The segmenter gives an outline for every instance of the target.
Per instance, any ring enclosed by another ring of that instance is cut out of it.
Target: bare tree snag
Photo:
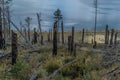
[[[84,43],[84,30],[83,28],[82,37],[82,43]]]
[[[71,49],[72,37],[73,36],[68,36],[68,51],[72,50]]]
[[[38,35],[36,31],[36,28],[34,28],[34,36],[33,41],[35,45],[37,42],[37,37]]]
[[[117,38],[118,32],[115,33],[114,44],[116,48],[117,42]]]
[[[114,34],[114,29],[112,29],[111,32],[110,44],[110,48],[113,44],[113,40]]]
[[[18,50],[17,46],[18,48],[17,41],[17,34],[12,31],[12,65],[14,65],[15,64],[17,59]]]
[[[50,42],[50,31],[49,29],[48,38],[48,42]]]
[[[105,48],[108,44],[109,40],[109,34],[108,25],[106,25],[105,36]]]
[[[71,49],[71,53],[73,53],[74,47],[74,27],[72,27],[72,38]]]
[[[57,20],[54,24],[53,31],[53,56],[57,55],[57,29],[58,31],[57,26]]]
[[[62,34],[62,44],[64,44],[64,31],[63,20],[61,24]]]
[[[0,49],[2,49],[2,44],[3,46],[2,41],[3,38],[2,33],[2,22],[1,11],[1,7],[0,10]]]

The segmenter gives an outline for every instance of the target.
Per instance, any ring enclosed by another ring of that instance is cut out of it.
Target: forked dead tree
[[[57,27],[58,29],[57,24],[57,20],[54,24],[53,31],[53,56],[57,55],[57,29],[58,31]]]
[[[18,51],[17,38],[17,34],[12,31],[12,65],[14,65],[16,63]]]

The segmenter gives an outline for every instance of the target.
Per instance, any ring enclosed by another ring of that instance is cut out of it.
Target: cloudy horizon
[[[79,30],[83,28],[92,30],[94,27],[94,11],[95,13],[94,4],[94,0],[59,0],[13,0],[11,8],[12,11],[11,16],[12,14],[12,19],[19,27],[19,23],[21,20],[23,24],[25,23],[24,20],[28,16],[32,18],[32,22],[31,25],[32,27],[36,27],[38,26],[37,22],[37,18],[36,13],[37,13],[41,12],[41,16],[42,20],[41,22],[43,31],[44,30],[47,30],[52,28],[54,21],[53,17],[54,17],[53,13],[59,8],[61,10],[63,17],[64,25],[66,30],[70,30],[72,26],[75,26],[76,30]],[[113,0],[115,1],[109,0],[98,0],[98,15],[97,26],[97,30],[101,30],[104,29],[106,24],[107,24],[111,27],[110,28],[120,29],[120,11],[119,7],[120,1],[118,0]]]

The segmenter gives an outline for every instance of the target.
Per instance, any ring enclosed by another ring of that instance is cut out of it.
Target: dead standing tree
[[[48,37],[48,42],[50,42],[50,30],[49,28]]]
[[[105,48],[108,44],[109,40],[109,34],[108,25],[106,25],[105,36]]]
[[[62,18],[61,10],[59,9],[57,9],[54,13],[55,18],[54,16],[55,20],[56,19],[58,27],[58,42],[60,42],[60,38],[59,29],[59,22]]]
[[[0,48],[1,50],[3,45],[2,42],[3,38],[2,31],[2,23],[1,10],[1,6],[0,8]]]
[[[62,34],[62,44],[64,44],[64,27],[63,24],[64,26],[63,22],[63,20],[61,24]]]
[[[72,27],[72,37],[71,48],[71,56],[73,54],[74,50],[74,27]]]
[[[34,28],[33,40],[33,43],[36,44],[37,42],[37,37],[38,35],[36,31],[36,28]]]
[[[38,25],[38,27],[40,32],[41,42],[41,46],[43,43],[43,38],[41,26],[41,21],[42,21],[41,17],[41,13],[37,13]]]
[[[57,24],[57,20],[54,24],[53,31],[53,56],[56,56],[57,54],[57,38],[58,31],[57,27],[58,29]]]
[[[112,28],[111,33],[110,43],[110,47],[112,47],[113,43],[114,32],[114,28],[113,30]]]
[[[116,48],[117,45],[117,40],[118,32],[115,33],[114,44]]]
[[[28,39],[30,42],[30,25],[32,18],[28,17],[25,19],[26,23],[26,24],[28,28]]]
[[[84,32],[85,30],[83,28],[82,37],[82,43],[84,43]]]
[[[12,65],[14,65],[16,63],[18,51],[17,46],[18,48],[17,41],[17,34],[12,31]]]

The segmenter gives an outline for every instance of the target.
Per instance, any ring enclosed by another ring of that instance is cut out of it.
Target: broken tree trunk
[[[57,27],[58,29],[57,24],[57,20],[54,24],[53,31],[53,56],[57,55],[57,38],[58,40],[57,35],[57,29],[58,31]]]
[[[61,24],[62,34],[62,44],[64,44],[64,31],[63,20]]]
[[[84,29],[83,27],[82,38],[82,43],[84,43]]]
[[[18,51],[17,46],[18,48],[17,43],[17,34],[12,31],[12,65],[14,65],[16,63]]]
[[[111,31],[111,35],[110,44],[110,48],[113,44],[113,40],[114,34],[114,29],[112,29]]]

